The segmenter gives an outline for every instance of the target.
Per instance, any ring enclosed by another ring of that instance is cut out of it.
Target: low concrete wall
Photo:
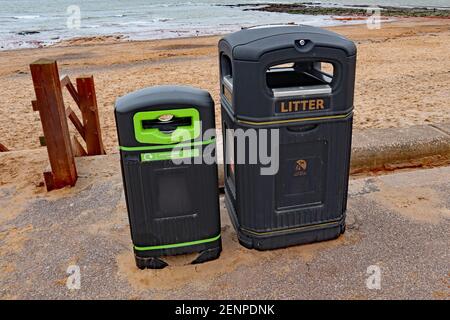
[[[352,141],[351,166],[351,173],[355,173],[374,170],[381,170],[390,168],[398,164],[403,164],[408,167],[408,163],[413,162],[417,165],[421,159],[437,156],[450,159],[450,123],[442,123],[444,124],[420,125],[403,128],[373,129],[368,129],[354,130]],[[217,139],[217,151],[218,157],[223,163],[223,150],[222,137],[219,135]],[[219,164],[219,185],[223,187],[223,164]]]
[[[355,173],[367,171],[389,169],[400,167],[419,166],[422,162],[426,164],[432,164],[436,159],[441,162],[450,161],[450,123],[445,123],[441,124],[423,125],[404,128],[374,129],[354,130],[353,135],[351,162],[351,173]],[[28,155],[35,152],[41,154],[44,163],[46,149],[44,148],[33,150],[29,150],[13,151],[0,153],[0,162],[5,161],[16,156]],[[97,157],[104,157],[102,161],[106,161],[110,163],[119,161],[119,155],[116,153],[103,156],[98,156],[77,158],[77,164],[83,165],[87,165]],[[222,138],[219,134],[217,138],[217,153],[219,162],[223,162],[223,147]],[[223,163],[218,164],[219,180],[219,185],[223,187]]]
[[[354,172],[387,168],[392,164],[413,162],[420,163],[420,159],[437,156],[450,158],[450,134],[445,131],[445,128],[450,129],[450,124],[443,124],[441,125],[423,125],[404,128],[374,129],[356,130],[353,136],[351,163],[351,170]]]

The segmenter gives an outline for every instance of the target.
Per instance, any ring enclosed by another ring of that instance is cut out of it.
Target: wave
[[[131,21],[123,22],[111,22],[102,24],[102,26],[150,26],[154,24],[155,23],[162,22],[166,22],[174,20],[175,19],[170,18],[166,18],[160,17],[162,18],[154,18],[146,20]]]
[[[152,15],[153,13],[154,12],[149,12],[145,14],[138,12],[129,12],[127,13],[121,14],[97,15],[87,16],[82,18],[83,21],[98,20],[104,20],[110,18],[130,18],[130,19],[135,17],[138,18],[145,18],[145,15]],[[149,19],[149,21],[158,22],[163,22],[171,20],[174,18],[160,17],[159,18],[155,18]]]
[[[16,20],[27,19],[35,19],[40,18],[40,15],[19,15],[21,16],[17,16],[5,17],[7,18],[11,18]]]
[[[150,20],[154,21],[152,22],[165,22],[175,20],[172,18],[155,18]]]

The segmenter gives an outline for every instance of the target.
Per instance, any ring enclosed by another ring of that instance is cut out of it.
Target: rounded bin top
[[[220,42],[229,46],[232,53],[232,59],[243,60],[258,61],[261,56],[266,53],[277,50],[294,47],[297,41],[305,40],[313,43],[315,47],[324,47],[335,48],[343,50],[347,56],[352,56],[356,54],[356,47],[354,43],[343,36],[333,32],[316,27],[301,25],[293,26],[279,26],[251,28],[242,30],[225,36]]]
[[[204,90],[188,86],[172,85],[163,85],[161,86],[157,86],[145,88],[128,94],[117,99],[115,106],[116,113],[127,113],[135,111],[152,110],[154,106],[159,109],[162,106],[172,105],[173,106],[178,106],[203,107],[210,108],[212,101],[210,94]]]
[[[190,140],[200,141],[204,131],[215,127],[214,108],[214,102],[207,91],[187,86],[168,85],[145,88],[128,94],[117,99],[115,106],[115,115],[119,141],[121,148],[134,148],[146,145],[161,145],[174,144]]]

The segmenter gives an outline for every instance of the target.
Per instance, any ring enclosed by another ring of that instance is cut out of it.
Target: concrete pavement
[[[416,170],[366,178],[350,179],[347,232],[337,240],[265,252],[245,249],[238,244],[221,198],[223,250],[221,258],[215,261],[195,266],[186,264],[194,258],[190,256],[173,257],[167,260],[172,266],[162,270],[138,270],[134,265],[118,160],[105,167],[104,162],[111,157],[101,156],[77,159],[80,178],[75,188],[56,191],[46,195],[38,194],[28,199],[19,214],[0,225],[0,298],[53,299],[103,298],[136,299],[318,299],[448,299],[450,275],[450,167]],[[79,266],[81,276],[81,289],[71,291],[66,287],[68,266]],[[368,288],[366,282],[369,277],[368,270],[380,276],[380,289]],[[6,207],[14,191],[0,186],[2,206]]]

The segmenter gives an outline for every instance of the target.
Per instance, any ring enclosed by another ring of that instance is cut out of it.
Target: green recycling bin
[[[162,256],[199,252],[198,256],[192,263],[199,263],[220,257],[221,248],[217,166],[216,161],[208,162],[200,161],[207,148],[212,151],[210,155],[215,158],[215,135],[204,138],[206,132],[215,132],[214,102],[207,91],[183,86],[160,86],[143,89],[117,99],[115,107],[115,116],[120,147],[121,165],[126,199],[136,263],[139,268],[163,268],[167,265]]]

